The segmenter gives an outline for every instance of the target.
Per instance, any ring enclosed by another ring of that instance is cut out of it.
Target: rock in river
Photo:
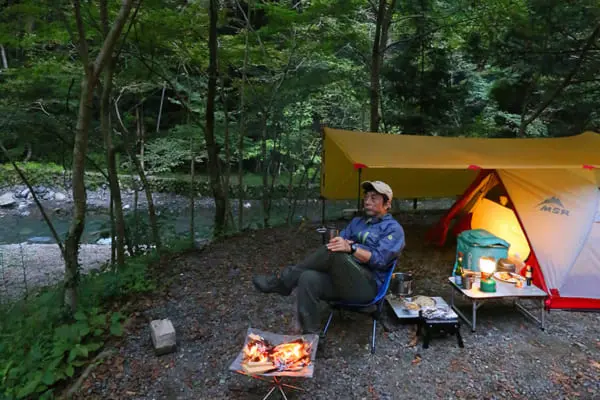
[[[15,205],[16,201],[11,191],[0,196],[0,207],[11,207]]]

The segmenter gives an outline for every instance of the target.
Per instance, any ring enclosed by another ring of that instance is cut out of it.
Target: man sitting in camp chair
[[[354,218],[338,237],[331,239],[328,244],[319,248],[300,263],[283,269],[280,274],[254,276],[253,282],[257,289],[265,293],[276,293],[287,296],[297,287],[297,305],[298,317],[303,333],[318,333],[320,326],[319,301],[341,300],[358,303],[367,303],[375,297],[395,259],[406,244],[403,227],[387,212],[391,208],[392,190],[386,183],[379,181],[368,181],[361,184],[364,191],[364,216]]]

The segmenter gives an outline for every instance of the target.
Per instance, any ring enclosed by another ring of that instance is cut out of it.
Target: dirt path
[[[600,313],[552,312],[548,317],[549,328],[543,332],[507,305],[499,303],[481,308],[477,334],[463,327],[465,349],[459,349],[454,338],[436,339],[428,350],[411,344],[412,327],[387,323],[389,330],[378,329],[378,349],[374,356],[368,350],[371,322],[365,315],[353,314],[345,318],[335,317],[327,338],[320,343],[313,379],[297,382],[307,393],[288,395],[289,399],[425,399],[444,398],[491,399],[574,398],[591,399],[600,397]],[[248,326],[280,333],[289,333],[293,328],[294,295],[287,298],[256,293],[250,281],[254,273],[271,270],[295,261],[319,245],[319,240],[312,231],[300,232],[284,229],[271,229],[213,244],[203,252],[183,255],[160,267],[173,277],[168,289],[153,300],[140,300],[140,311],[127,337],[122,342],[117,356],[95,370],[95,374],[85,381],[81,399],[262,399],[268,390],[267,384],[227,371],[243,343]],[[418,294],[439,295],[448,300],[450,292],[445,282],[454,253],[453,247],[441,251],[422,246],[423,229],[414,225],[415,221],[403,221],[407,232],[408,244],[401,261],[401,270],[415,272]],[[148,322],[158,318],[171,318],[177,331],[179,343],[177,353],[158,357],[152,354]]]

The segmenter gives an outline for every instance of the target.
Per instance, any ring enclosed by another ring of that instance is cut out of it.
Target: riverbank
[[[58,246],[53,244],[24,244],[0,245],[0,298],[9,299],[20,298],[35,289],[62,281],[64,277],[64,262]],[[82,273],[88,273],[92,270],[99,269],[110,260],[111,246],[90,244],[83,244],[80,248],[79,257]]]
[[[33,186],[55,187],[64,192],[71,192],[70,171],[65,171],[63,167],[55,164],[30,163],[18,163],[19,167]],[[191,177],[185,174],[153,175],[149,173],[146,177],[150,189],[155,193],[165,193],[189,196],[191,186]],[[295,177],[290,193],[289,177],[281,176],[275,182],[269,197],[276,199],[293,197],[304,198],[319,198],[319,181],[311,182],[307,187],[305,181],[300,185],[300,177]],[[257,200],[262,198],[262,176],[250,173],[245,173],[243,186],[244,198]],[[0,190],[5,191],[11,187],[21,185],[22,180],[10,164],[0,164]],[[197,174],[194,179],[193,186],[197,197],[212,197],[212,192],[207,174]],[[106,188],[107,180],[101,173],[89,169],[85,174],[86,187],[90,192],[100,188]],[[122,190],[142,189],[143,185],[137,175],[121,173],[119,179]],[[237,197],[239,193],[238,176],[233,174],[230,179],[229,192],[230,198]]]

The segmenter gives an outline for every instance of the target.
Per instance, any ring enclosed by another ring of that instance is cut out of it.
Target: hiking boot
[[[274,275],[260,275],[254,276],[252,280],[255,287],[260,291],[264,293],[277,293],[281,295],[286,296],[290,295],[292,290],[288,289],[283,282],[277,275],[273,274]]]

